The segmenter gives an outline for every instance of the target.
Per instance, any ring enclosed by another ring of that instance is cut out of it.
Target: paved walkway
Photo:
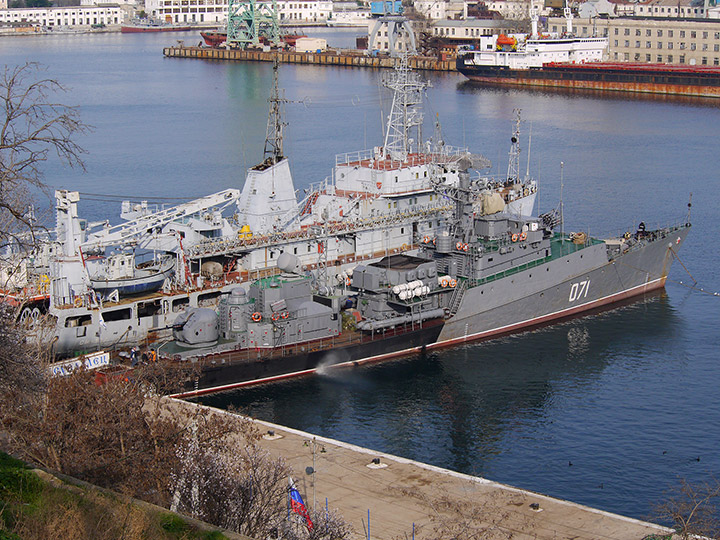
[[[670,530],[648,523],[439,468],[261,421],[256,421],[264,436],[260,444],[274,455],[283,457],[296,473],[295,481],[309,508],[315,500],[318,509],[324,507],[326,498],[354,528],[357,538],[367,538],[368,514],[369,509],[370,538],[374,540],[411,539],[415,523],[415,538],[420,540],[458,537],[472,539],[597,540],[639,540],[650,534],[670,534]],[[315,449],[315,485],[313,490],[313,477],[306,474],[306,468],[313,466],[313,445]]]

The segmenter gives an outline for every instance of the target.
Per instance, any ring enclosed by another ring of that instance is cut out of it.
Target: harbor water
[[[559,204],[562,180],[566,230],[586,231],[597,237],[634,229],[642,220],[650,227],[686,220],[691,192],[693,229],[678,256],[706,293],[686,286],[693,280],[676,260],[665,292],[616,309],[513,336],[445,351],[206,398],[205,403],[223,407],[232,404],[258,418],[638,518],[648,517],[655,502],[682,477],[694,482],[720,477],[720,362],[720,298],[707,293],[720,290],[720,155],[715,147],[720,137],[720,101],[639,98],[631,95],[531,91],[475,86],[456,73],[426,73],[430,80],[424,138],[432,135],[437,117],[446,143],[466,147],[493,160],[493,172],[505,174],[515,108],[523,109],[522,163],[539,179],[539,210],[545,211]],[[82,217],[119,222],[119,201],[125,198],[171,204],[231,187],[242,188],[245,168],[261,162],[273,66],[262,63],[228,63],[162,58],[162,48],[182,40],[195,45],[197,34],[74,35],[0,38],[0,50],[7,66],[39,61],[46,75],[68,87],[62,101],[79,107],[83,120],[95,128],[79,141],[86,150],[86,172],[65,169],[52,159],[45,165],[48,186],[80,191]],[[337,154],[382,145],[382,126],[389,109],[388,95],[378,89],[380,70],[293,65],[280,66],[280,82],[287,100],[285,149],[299,192],[329,175]],[[357,30],[324,31],[332,45],[351,46]],[[50,201],[38,205],[52,215]]]

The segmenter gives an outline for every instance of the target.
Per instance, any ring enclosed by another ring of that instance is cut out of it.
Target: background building
[[[126,6],[121,6],[117,4],[104,4],[92,6],[80,6],[45,8],[22,8],[0,9],[0,23],[35,23],[48,28],[57,27],[105,25],[119,25],[128,19],[132,10]]]
[[[605,36],[609,38],[608,60],[617,61],[720,66],[720,21],[713,19],[630,18],[582,19],[577,18],[573,22],[576,34]],[[560,31],[564,28],[565,20],[561,18],[549,18],[547,27],[551,32]]]

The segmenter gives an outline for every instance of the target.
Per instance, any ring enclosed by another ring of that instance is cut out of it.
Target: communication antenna
[[[530,124],[529,136],[528,145],[528,152],[527,163],[525,179],[529,178],[530,174],[529,172],[530,166],[530,152],[531,148],[532,130],[532,121]]]
[[[561,161],[560,164],[561,169],[560,184],[560,209],[561,231],[561,243],[564,244],[564,206],[563,199],[564,177],[564,162]]]
[[[280,97],[278,78],[279,64],[278,58],[276,55],[273,64],[273,87],[271,95],[268,101],[270,105],[266,134],[264,153],[264,160],[270,160],[272,164],[276,164],[283,159],[283,131],[288,124],[282,120],[282,116],[284,105],[289,101]]]

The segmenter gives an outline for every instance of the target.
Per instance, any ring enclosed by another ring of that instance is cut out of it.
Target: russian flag
[[[303,500],[292,479],[289,476],[289,482],[290,486],[289,490],[290,498],[290,506],[293,511],[305,519],[307,527],[309,531],[313,529],[313,525]]]

